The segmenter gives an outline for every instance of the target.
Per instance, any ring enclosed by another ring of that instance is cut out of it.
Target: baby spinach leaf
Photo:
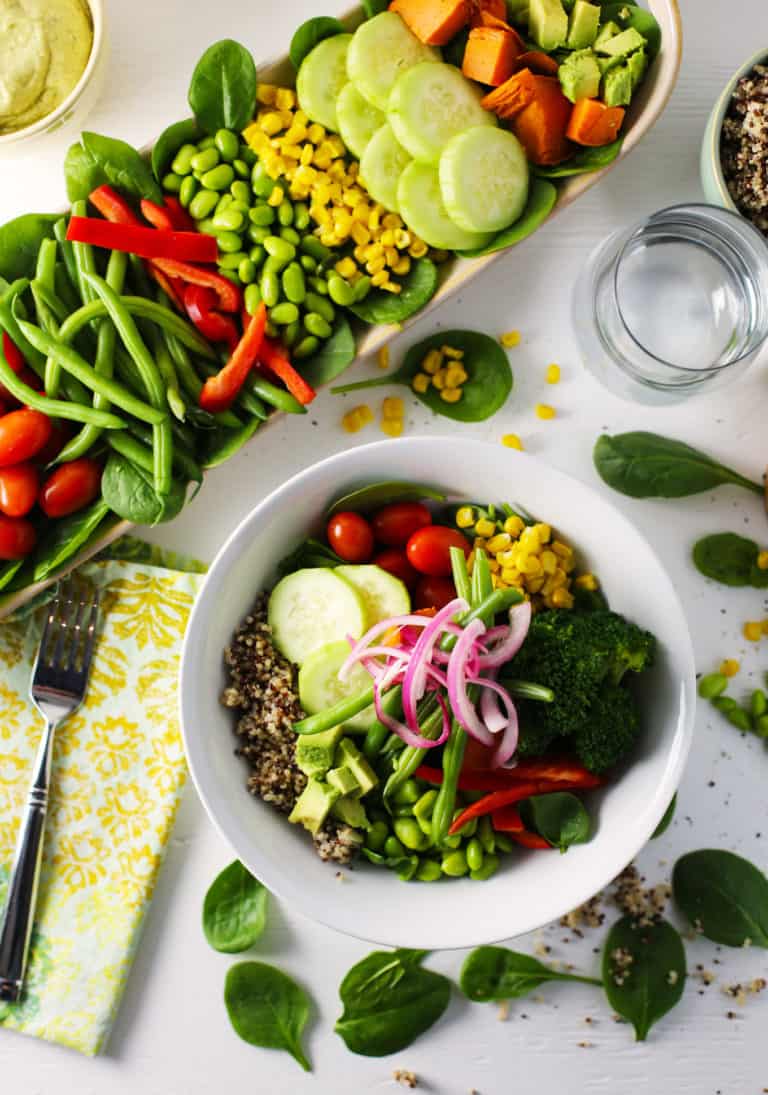
[[[661,46],[661,29],[655,17],[647,10],[631,3],[618,2],[602,3],[601,24],[610,21],[615,21],[622,29],[635,28],[647,41],[649,61],[653,61]]]
[[[373,952],[351,969],[344,978],[339,991],[344,1010],[334,1028],[352,1052],[367,1056],[384,1056],[405,1049],[441,1017],[450,1002],[451,983],[446,977],[422,968],[420,963],[426,952],[420,951],[397,950],[393,952]]]
[[[708,939],[731,947],[742,947],[748,943],[768,948],[768,880],[760,870],[747,860],[731,852],[719,849],[704,849],[686,854],[679,859],[674,868],[672,882],[676,904],[697,930]]]
[[[412,379],[420,371],[425,356],[432,349],[447,345],[464,351],[462,363],[469,377],[463,386],[461,401],[451,404],[442,400],[439,390],[431,386],[424,393],[412,392],[416,397],[433,411],[457,421],[470,422],[481,421],[490,417],[504,405],[512,389],[513,377],[507,356],[497,341],[482,333],[465,330],[446,330],[426,338],[409,349],[400,367],[392,374],[333,388],[332,392],[337,394],[375,387],[402,384],[412,389]]]
[[[202,135],[202,130],[195,118],[189,118],[172,124],[165,129],[154,144],[151,155],[151,164],[154,175],[159,182],[168,169],[172,160],[183,144],[190,143],[196,143]]]
[[[416,501],[427,499],[439,502],[445,501],[446,494],[432,487],[419,484],[392,481],[392,482],[374,483],[350,492],[335,501],[325,513],[329,517],[339,512],[350,510],[362,513],[378,509],[393,502]]]
[[[94,189],[106,183],[115,187],[123,193],[139,198],[147,198],[158,203],[162,201],[162,194],[150,168],[137,150],[124,141],[90,132],[82,132],[81,143],[70,147],[65,160],[65,176],[67,192],[70,201],[85,200]]]
[[[24,559],[3,562],[0,566],[0,591],[9,585],[17,573],[24,563]]]
[[[298,370],[307,382],[316,388],[334,379],[354,361],[356,354],[355,340],[346,316],[340,315],[336,319],[332,333],[315,354],[304,362],[297,362]]]
[[[0,227],[0,274],[2,278],[12,282],[20,278],[33,277],[38,253],[43,239],[53,238],[53,226],[59,218],[54,214],[26,214],[9,221]],[[0,291],[8,290],[9,285],[0,286]]]
[[[518,220],[502,231],[483,247],[475,250],[458,252],[461,257],[470,258],[480,257],[516,245],[533,233],[548,217],[557,200],[557,189],[549,180],[532,177],[527,204]]]
[[[727,532],[709,535],[698,540],[694,545],[692,555],[697,569],[705,576],[726,585],[735,587],[752,586],[758,588],[768,588],[768,570],[761,570],[757,565],[757,559],[760,549],[758,544],[753,540]]]
[[[376,15],[388,10],[389,4],[389,0],[361,0],[361,5],[365,13],[366,19],[372,18]]]
[[[277,571],[279,577],[283,577],[300,569],[316,567],[332,568],[344,564],[344,560],[334,552],[325,543],[313,538],[308,538],[278,564]]]
[[[245,47],[230,39],[224,39],[213,44],[204,53],[194,69],[188,93],[189,105],[202,129],[212,135],[221,127],[240,132],[252,120],[256,104],[257,74],[252,55]]]
[[[671,823],[675,813],[677,802],[677,794],[674,794],[665,812],[650,839],[656,839],[665,833]]]
[[[685,952],[679,933],[664,919],[645,926],[629,916],[625,916],[613,925],[605,941],[603,956],[603,982],[608,1001],[617,1013],[633,1024],[637,1041],[644,1041],[651,1027],[678,1003],[683,993],[687,974]]]
[[[324,39],[340,34],[345,33],[345,29],[338,19],[326,16],[318,16],[309,19],[299,26],[292,38],[289,49],[289,57],[297,72],[304,58]]]
[[[278,968],[261,962],[250,961],[237,963],[228,970],[225,982],[225,1003],[230,1021],[235,1031],[244,1041],[257,1046],[284,1050],[291,1054],[305,1071],[311,1071],[311,1066],[302,1048],[301,1036],[309,1015],[309,998],[304,990]]]
[[[239,860],[235,860],[219,873],[205,895],[202,918],[204,933],[208,942],[215,950],[225,953],[238,953],[252,946],[262,933],[265,927],[268,892],[262,884],[249,873]]]
[[[49,523],[46,527],[46,533],[39,543],[35,553],[32,580],[36,582],[45,579],[81,549],[107,518],[110,511],[110,505],[102,499],[97,499],[93,504],[62,519]]]
[[[463,964],[460,979],[460,988],[469,999],[477,1002],[498,1001],[522,997],[548,981],[568,981],[601,986],[601,981],[590,977],[560,972],[546,966],[531,956],[502,947],[494,946],[480,946],[470,953]]]
[[[593,457],[596,470],[605,483],[616,491],[634,498],[679,498],[712,489],[722,484],[733,484],[762,495],[763,487],[716,461],[704,453],[682,442],[644,431],[612,435],[602,434],[594,446]]]
[[[623,137],[619,137],[614,141],[604,146],[582,148],[568,160],[559,164],[548,166],[534,166],[532,169],[535,175],[541,178],[554,179],[589,173],[599,170],[614,162],[620,153],[623,142]]]
[[[112,451],[107,461],[101,480],[102,496],[107,506],[121,517],[136,524],[154,525],[170,520],[178,514],[184,505],[186,489],[181,483],[173,482],[169,495],[159,496],[154,489],[151,475],[119,453]]]
[[[434,295],[438,282],[438,271],[436,266],[430,259],[420,259],[413,264],[409,273],[401,282],[402,289],[400,294],[395,294],[379,289],[374,289],[361,301],[350,306],[350,311],[362,321],[368,324],[399,324],[425,306]]]
[[[521,812],[527,828],[532,828],[563,853],[573,844],[588,842],[591,834],[591,821],[588,813],[581,800],[575,795],[569,792],[553,792],[555,793],[531,796],[521,804]]]

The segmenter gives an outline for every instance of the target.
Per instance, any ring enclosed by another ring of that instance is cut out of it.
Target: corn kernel
[[[409,246],[409,254],[412,258],[417,259],[424,257],[427,254],[428,248],[427,244],[421,240],[416,240]]]
[[[298,145],[290,144],[285,144],[282,148],[282,154],[287,158],[299,161],[302,153],[301,149]]]
[[[388,278],[384,281],[378,287],[384,291],[389,292],[396,295],[402,292],[402,286],[398,283],[394,282]]]
[[[551,547],[552,551],[561,558],[566,559],[572,557],[573,551],[571,547],[559,541],[556,540],[552,542]]]
[[[375,241],[366,248],[366,260],[373,260],[384,257],[384,247],[377,241]]]
[[[483,517],[478,520],[475,525],[475,531],[478,536],[486,537],[490,537],[494,535],[496,531],[496,524],[487,518]]]
[[[401,250],[405,249],[411,245],[412,241],[412,237],[409,231],[404,229],[395,229],[395,246]]]
[[[350,433],[356,433],[373,420],[373,413],[370,407],[366,405],[360,405],[352,409],[343,416],[342,421],[343,428]]]
[[[382,208],[377,202],[370,214],[368,221],[369,226],[371,229],[375,229],[379,228],[381,221],[381,214]]]
[[[759,569],[764,570],[768,570],[768,550],[764,550],[759,552],[756,562]]]
[[[544,420],[549,420],[555,418],[556,414],[556,410],[550,405],[540,403],[536,405],[535,412],[538,418]]]
[[[366,269],[369,274],[374,275],[385,271],[386,265],[386,260],[383,254],[379,257],[371,259],[366,263]]]
[[[515,513],[504,520],[504,531],[509,533],[513,537],[519,536],[526,526],[522,518]]]
[[[503,446],[521,451],[523,450],[523,444],[519,435],[513,433],[509,433],[502,436],[501,441]]]
[[[439,350],[431,348],[425,356],[421,364],[423,371],[433,376],[442,368],[442,356]]]
[[[336,158],[344,157],[346,154],[346,147],[341,139],[338,135],[334,134],[328,138],[328,145],[333,156]]]
[[[595,591],[600,587],[597,578],[592,573],[586,573],[576,578],[574,584],[579,588],[590,591]]]
[[[403,222],[397,213],[388,212],[383,216],[381,224],[384,229],[397,229],[402,227]]]
[[[280,111],[285,111],[292,110],[296,105],[296,97],[295,93],[292,89],[284,88],[277,88],[275,99],[275,104]]]
[[[441,391],[445,388],[445,374],[446,370],[444,368],[440,368],[432,377],[432,383],[435,388]]]
[[[280,114],[274,111],[270,111],[259,116],[258,123],[262,131],[270,136],[276,136],[283,128],[283,123]]]
[[[351,230],[351,234],[352,238],[357,245],[364,247],[370,240],[370,233],[365,225],[356,220],[353,213],[353,222]]]
[[[461,399],[463,394],[461,388],[447,386],[440,392],[440,398],[445,402],[451,404],[458,403]]]
[[[387,266],[392,268],[399,262],[400,258],[399,253],[395,247],[387,245],[384,249],[384,255]]]
[[[447,345],[442,345],[441,351],[445,357],[458,361],[462,360],[464,356],[464,351]]]
[[[388,344],[384,344],[377,350],[377,361],[380,369],[388,369],[390,362],[390,350]]]
[[[392,264],[392,272],[399,276],[404,276],[408,274],[411,268],[411,259],[407,256],[402,256],[396,263]]]
[[[328,210],[322,207],[318,208],[314,207],[315,211],[313,215],[318,224],[322,226],[330,226],[332,222],[331,214]]]
[[[359,165],[357,161],[352,161],[348,166],[348,170],[347,172],[350,179],[352,180],[356,179],[359,174]]]
[[[365,262],[365,248],[359,244],[358,246],[354,248],[353,253],[355,260],[361,264]]]
[[[389,284],[389,278],[386,270],[382,269],[372,274],[371,281],[372,286],[379,288],[383,288]]]
[[[516,347],[521,341],[521,333],[517,330],[511,330],[501,335],[500,342],[506,348]]]
[[[337,182],[346,184],[347,180],[347,176],[344,163],[340,160],[333,161],[328,169],[330,177]],[[339,200],[342,200],[340,196]]]
[[[459,387],[466,382],[468,378],[468,374],[461,365],[454,365],[447,368],[446,373],[446,384],[450,387]]]
[[[383,400],[382,409],[383,416],[387,418],[393,418],[402,417],[404,413],[404,400],[398,397],[388,397]]]
[[[498,553],[498,557],[502,567],[516,567],[517,553],[511,550],[503,550]]]
[[[285,140],[290,143],[301,144],[307,140],[307,129],[306,125],[298,124],[294,116],[292,124],[285,134]]]
[[[541,565],[546,575],[553,575],[557,568],[557,556],[550,550],[544,550],[540,557]]]
[[[526,582],[526,587],[529,592],[534,594],[541,592],[545,583],[545,579],[541,577],[530,579]]]
[[[412,387],[414,391],[420,394],[426,393],[430,386],[431,382],[430,378],[427,374],[419,372],[413,378],[412,383]]]
[[[551,385],[559,382],[561,377],[561,371],[559,366],[553,363],[548,366],[546,372],[546,382]]]
[[[382,431],[392,437],[399,437],[403,431],[403,420],[400,418],[383,418],[381,422],[381,427]]]
[[[552,576],[552,582],[553,588],[558,588],[567,585],[568,579],[564,570],[560,567],[558,567]]]
[[[526,527],[520,535],[519,540],[519,549],[525,552],[529,552],[538,553],[541,547],[541,534],[537,525]]]
[[[473,507],[469,506],[463,506],[456,512],[456,525],[460,528],[467,528],[473,525],[475,520]]]
[[[759,621],[755,622],[751,621],[745,623],[743,626],[743,632],[744,638],[750,641],[755,642],[759,641],[762,636],[762,626]]]
[[[313,148],[311,144],[305,144],[302,149],[301,153],[300,162],[303,166],[307,166],[312,163],[314,152]]]
[[[551,538],[551,526],[545,523],[539,522],[533,526],[537,533],[541,543],[548,543]]]
[[[489,571],[493,574],[500,574],[501,568],[499,564],[495,559],[491,558],[488,562]]]
[[[488,550],[495,554],[503,552],[511,545],[511,536],[507,533],[502,532],[495,535],[488,541]]]
[[[395,231],[391,228],[385,228],[380,232],[379,241],[383,247],[393,247],[395,243]]]
[[[501,577],[506,583],[512,586],[517,585],[520,580],[520,575],[517,569],[509,567],[503,567],[501,571]]]
[[[357,270],[356,264],[351,257],[347,256],[335,264],[335,270],[340,276],[345,278],[353,275]]]
[[[257,101],[264,105],[274,105],[276,101],[276,94],[278,89],[275,85],[265,84],[259,84],[257,88]]]
[[[280,186],[275,186],[272,191],[267,201],[267,204],[272,207],[276,207],[280,205],[284,199],[285,195],[284,189]]]
[[[561,587],[555,590],[552,595],[552,602],[554,607],[561,608],[572,608],[574,601],[573,596],[565,589]]]
[[[541,575],[543,571],[542,565],[538,557],[534,554],[530,554],[525,559],[521,568],[522,572],[528,576],[537,577]]]
[[[735,659],[725,659],[720,665],[719,672],[726,677],[731,678],[738,674],[740,667],[740,662]]]
[[[353,213],[353,218],[363,224],[368,228],[368,223],[371,212],[370,207],[366,201],[362,201],[355,205]]]
[[[296,171],[295,180],[303,184],[312,185],[316,182],[317,176],[317,171],[311,166],[304,164]]]
[[[572,572],[575,568],[576,564],[576,559],[572,556],[562,560],[561,566],[564,572],[568,573]]]
[[[310,126],[310,121],[309,117],[303,109],[299,108],[294,111],[294,123],[306,127]]]

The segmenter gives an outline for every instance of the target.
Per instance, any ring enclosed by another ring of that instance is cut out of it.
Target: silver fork
[[[34,764],[32,779],[17,841],[0,933],[0,1001],[17,1002],[21,996],[34,917],[41,863],[49,792],[55,730],[59,724],[79,707],[85,695],[93,652],[98,613],[98,596],[92,589],[69,580],[60,585],[58,593],[50,605],[33,672],[30,693],[31,700],[46,722]]]

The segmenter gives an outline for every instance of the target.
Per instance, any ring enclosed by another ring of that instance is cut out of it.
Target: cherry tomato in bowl
[[[35,456],[46,444],[52,434],[52,424],[48,416],[36,410],[26,408],[9,412],[0,418],[0,468],[24,462]]]
[[[25,557],[33,550],[36,540],[36,533],[34,527],[30,521],[22,517],[17,518],[0,515],[0,560],[7,561],[13,561]]]
[[[371,522],[375,538],[378,543],[390,547],[405,547],[413,533],[421,528],[432,524],[432,517],[428,508],[420,502],[400,502],[387,505],[374,514]]]
[[[431,525],[421,528],[412,534],[407,544],[406,551],[408,559],[412,566],[422,574],[437,577],[448,577],[451,573],[450,548],[454,546],[464,551],[465,556],[469,555],[471,549],[467,540],[459,531],[445,526]]]
[[[453,582],[450,578],[442,577],[425,576],[419,580],[415,590],[414,605],[416,609],[432,608],[438,610],[442,608],[456,597],[456,590]]]
[[[420,576],[410,563],[404,551],[392,548],[381,552],[374,556],[373,563],[402,581],[411,592],[415,588]]]
[[[35,462],[43,468],[55,459],[73,435],[73,429],[68,421],[60,419],[51,419],[52,431],[47,442],[35,455]]]
[[[38,486],[38,474],[36,468],[29,462],[0,468],[0,512],[9,517],[24,517],[33,507],[37,498]]]
[[[40,492],[39,503],[44,513],[50,518],[60,518],[81,509],[98,496],[100,489],[101,465],[92,459],[85,457],[58,466],[44,483]]]
[[[329,519],[326,532],[329,545],[346,562],[357,564],[369,562],[373,554],[374,546],[374,536],[370,525],[366,519],[359,514],[351,511],[345,511],[336,514]]]

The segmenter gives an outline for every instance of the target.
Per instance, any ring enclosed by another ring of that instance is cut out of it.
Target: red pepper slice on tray
[[[206,286],[189,284],[183,287],[183,303],[189,318],[204,338],[211,342],[226,342],[233,354],[240,338],[236,324],[232,318],[215,310],[217,299],[215,292]],[[244,331],[248,327],[251,318],[249,314],[243,327]]]
[[[166,196],[162,206],[147,199],[142,199],[140,206],[142,214],[147,221],[155,228],[160,230],[197,231],[192,219],[178,200],[172,196]]]
[[[104,218],[113,223],[141,226],[142,222],[126,200],[109,185],[105,184],[91,191],[88,201],[101,213]]]
[[[214,290],[218,299],[218,307],[220,311],[236,313],[240,311],[242,303],[242,294],[239,288],[226,278],[214,271],[190,263],[169,258],[159,258],[154,261],[154,265],[170,278],[180,278],[184,283],[206,286]]]
[[[261,351],[266,321],[266,308],[262,301],[251,319],[229,360],[219,373],[206,380],[199,398],[201,408],[211,413],[217,413],[230,407],[242,388],[252,367],[256,365]]]
[[[70,218],[67,230],[67,240],[134,254],[146,259],[173,259],[183,262],[214,263],[219,255],[215,237],[196,232],[182,232],[111,222],[98,218],[75,217]]]
[[[316,392],[296,370],[286,356],[281,345],[265,337],[260,355],[260,362],[274,373],[285,385],[290,394],[302,405],[307,405],[315,398]]]

